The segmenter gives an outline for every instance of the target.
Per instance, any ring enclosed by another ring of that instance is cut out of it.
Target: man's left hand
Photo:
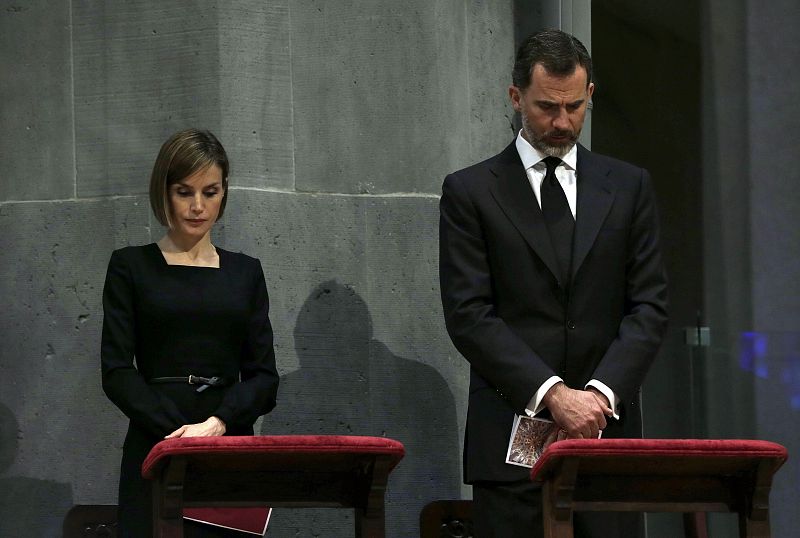
[[[601,429],[606,427],[606,416],[614,413],[607,404],[605,398],[600,399],[592,392],[570,388],[562,382],[558,382],[548,390],[542,401],[549,410],[555,423],[565,432],[566,438],[597,438]]]
[[[587,387],[586,391],[592,393],[603,408],[610,409],[610,405],[607,397],[600,391],[596,388],[591,386]],[[570,438],[569,434],[563,429],[556,429],[551,435],[552,438],[547,439],[545,446],[549,446],[552,442],[565,440]]]
[[[593,386],[589,386],[586,390],[594,395],[598,400],[600,404],[606,408],[611,409],[610,403],[607,397],[599,390]],[[609,416],[613,415],[613,413],[610,415]]]

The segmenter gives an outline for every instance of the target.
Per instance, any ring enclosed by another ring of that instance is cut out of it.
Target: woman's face
[[[176,183],[169,185],[169,193],[171,225],[171,231],[187,237],[201,238],[208,233],[218,217],[221,203],[225,194],[220,166],[213,164]]]

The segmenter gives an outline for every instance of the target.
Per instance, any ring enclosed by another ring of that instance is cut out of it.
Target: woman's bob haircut
[[[155,216],[162,225],[171,227],[170,214],[169,187],[197,172],[216,164],[222,172],[223,196],[219,210],[218,219],[222,217],[227,199],[228,189],[229,161],[223,146],[211,132],[192,128],[175,133],[163,144],[154,165],[150,181],[149,194],[151,207]]]

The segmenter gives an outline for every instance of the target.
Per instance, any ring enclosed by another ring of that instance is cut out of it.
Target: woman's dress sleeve
[[[136,320],[134,302],[135,285],[130,266],[124,255],[124,251],[114,251],[110,259],[103,294],[104,315],[101,348],[101,366],[103,390],[109,398],[133,423],[160,438],[170,433],[187,422],[174,403],[151,388],[134,365],[136,334]]]
[[[268,317],[269,309],[269,300],[264,275],[260,262],[256,258],[251,265],[252,288],[251,303],[247,328],[247,335],[242,352],[240,366],[241,382],[235,384],[228,389],[219,407],[213,414],[223,420],[227,424],[229,431],[232,427],[237,429],[250,427],[258,417],[267,413],[275,407],[279,379],[276,367],[273,343],[273,331]]]

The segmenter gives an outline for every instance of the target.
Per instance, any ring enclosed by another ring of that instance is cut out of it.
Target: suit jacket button
[[[574,322],[570,320],[570,321],[567,322],[567,326],[570,330],[574,330],[576,327]]]

